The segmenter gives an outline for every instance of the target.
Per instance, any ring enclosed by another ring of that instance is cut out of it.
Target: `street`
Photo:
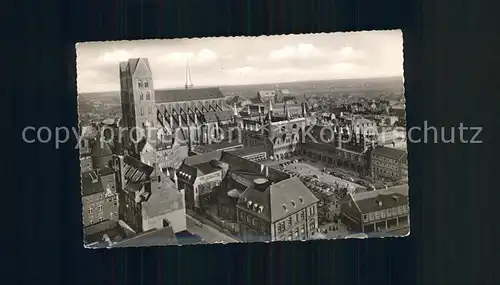
[[[207,243],[216,243],[221,242],[234,243],[239,241],[232,238],[217,230],[212,227],[205,224],[186,214],[187,230],[191,233],[197,235],[201,238]]]

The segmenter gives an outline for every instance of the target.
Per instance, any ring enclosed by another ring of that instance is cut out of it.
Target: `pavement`
[[[315,175],[319,178],[315,178],[320,182],[325,183],[332,185],[336,183],[340,185],[346,184],[351,186],[355,188],[367,188],[357,184],[340,178],[327,173],[323,173],[323,171],[315,166],[309,164],[309,163],[300,162],[291,164],[285,166],[284,169],[291,171],[304,176],[310,176]]]
[[[186,214],[187,230],[190,232],[202,238],[204,242],[209,243],[235,243],[240,241],[234,239],[214,228],[206,224],[205,224],[191,216],[187,215]]]

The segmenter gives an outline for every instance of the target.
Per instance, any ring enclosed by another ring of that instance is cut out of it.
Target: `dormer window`
[[[297,198],[299,199],[300,203],[304,203],[304,201],[302,197]]]
[[[285,211],[287,211],[288,210],[285,204],[282,205],[282,206]]]
[[[296,205],[295,201],[292,200],[291,203],[293,207],[296,207]]]

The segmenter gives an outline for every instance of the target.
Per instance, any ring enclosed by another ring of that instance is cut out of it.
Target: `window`
[[[240,220],[244,220],[244,213],[245,212],[241,211],[239,213]]]
[[[92,208],[89,208],[88,211],[88,212],[91,216],[92,212]]]
[[[140,99],[141,101],[144,100],[144,97],[142,92],[140,92]]]
[[[149,88],[149,83],[146,79],[144,82],[144,86],[145,88]],[[148,99],[149,101],[149,98]]]
[[[144,113],[143,108],[140,108],[140,116],[144,116]]]
[[[148,92],[146,92],[146,100],[150,100],[150,93]]]
[[[253,226],[257,225],[256,224],[256,221],[258,221],[254,218],[252,218],[252,222],[251,220]]]
[[[304,220],[305,218],[305,211],[301,211],[300,214],[300,220]]]
[[[380,215],[382,219],[386,218],[386,212],[387,211],[383,210],[381,211],[381,215]]]
[[[288,220],[288,224],[290,227],[293,223],[292,217],[289,217]]]
[[[295,229],[294,233],[296,238],[299,236],[299,229]]]
[[[375,214],[375,219],[378,219],[376,220],[380,219],[380,211],[376,211]]]
[[[143,84],[141,80],[138,80],[137,84],[138,82],[138,88],[142,88],[143,86]]]
[[[284,222],[279,222],[281,223],[278,223],[277,227],[278,233],[283,233],[285,230],[285,226]]]
[[[247,223],[251,223],[251,221],[252,217],[249,215],[247,215],[246,220]]]
[[[290,231],[288,235],[288,240],[292,240],[293,239],[293,235],[291,231]]]
[[[309,228],[309,229],[311,232],[315,230],[316,228],[315,222],[313,220],[311,223],[310,221]]]
[[[148,109],[148,114],[151,115],[152,114],[152,110],[151,105]]]
[[[103,206],[101,203],[98,208],[101,213],[103,210]]]
[[[300,229],[301,234],[304,234],[305,232],[305,225],[302,225]]]
[[[366,215],[367,214],[363,215],[363,220],[366,221],[368,220],[368,216]]]

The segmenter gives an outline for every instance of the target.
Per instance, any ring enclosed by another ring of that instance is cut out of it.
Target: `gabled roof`
[[[194,88],[190,89],[181,89],[161,90],[155,91],[155,99],[156,103],[169,103],[174,102],[195,101],[199,100],[220,99],[224,99],[224,96],[219,88]]]
[[[253,188],[248,188],[243,192],[238,201],[240,207],[244,207],[249,201],[260,206],[263,206],[262,211],[257,211],[256,214],[271,222],[279,221],[287,216],[310,206],[319,201],[305,185],[296,177],[294,177],[269,185],[265,191],[260,191]]]
[[[277,221],[287,216],[292,212],[299,211],[319,201],[309,189],[297,177],[293,177],[271,185],[270,184],[269,191],[270,189],[271,211],[271,221]],[[294,208],[292,201],[296,204]],[[286,206],[287,210],[284,210]]]
[[[382,147],[376,147],[371,153],[375,155],[387,157],[391,159],[398,160],[402,159],[406,154],[407,156],[407,151],[405,150],[398,149],[394,148]]]

